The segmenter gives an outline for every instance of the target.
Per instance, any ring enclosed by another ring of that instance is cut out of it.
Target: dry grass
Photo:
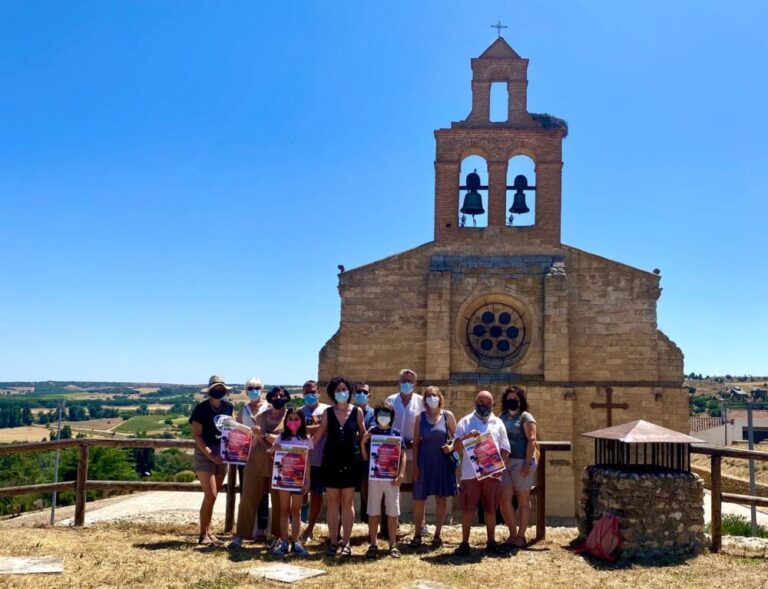
[[[79,421],[63,421],[62,424],[70,426],[70,429],[84,431],[108,431],[124,422],[120,417],[113,417],[115,418],[94,419]]]
[[[729,458],[723,458],[721,464],[721,470],[722,474],[747,480],[749,479],[749,468],[748,461],[743,459]],[[768,484],[768,462],[755,461],[756,481],[759,483]],[[698,455],[693,454],[691,463],[709,471],[711,467],[710,456]],[[764,443],[758,449],[762,451],[766,450]]]
[[[706,554],[681,563],[621,564],[596,563],[572,554],[565,546],[574,539],[574,530],[566,528],[549,529],[547,540],[510,556],[489,558],[477,547],[483,540],[480,528],[473,532],[473,555],[462,559],[451,555],[458,539],[458,529],[451,527],[445,533],[446,546],[438,551],[409,552],[405,547],[401,561],[385,557],[373,562],[364,560],[363,528],[356,527],[354,555],[346,560],[324,558],[321,545],[310,545],[311,556],[298,562],[328,570],[328,575],[302,582],[302,588],[366,587],[370,589],[406,587],[420,580],[437,581],[456,588],[528,586],[538,589],[548,587],[590,589],[637,587],[667,589],[671,587],[768,587],[768,566],[764,561],[720,554]],[[57,576],[9,576],[3,578],[3,587],[10,589],[49,587],[102,588],[106,587],[226,589],[234,587],[286,587],[280,584],[251,579],[244,573],[249,567],[277,560],[266,554],[263,545],[248,545],[241,552],[231,553],[222,548],[200,548],[195,545],[196,529],[191,525],[180,526],[114,523],[83,529],[63,528],[3,529],[3,554],[17,556],[57,556],[65,558],[65,573]]]
[[[10,443],[15,441],[22,442],[38,442],[43,439],[48,440],[50,433],[49,428],[44,426],[22,426],[13,428],[0,428],[0,443]]]

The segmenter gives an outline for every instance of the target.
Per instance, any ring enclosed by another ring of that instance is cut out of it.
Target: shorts
[[[386,515],[390,517],[398,517],[400,514],[400,487],[394,485],[389,481],[369,480],[368,487],[368,495],[367,512],[368,516],[377,516],[381,515],[381,509],[382,497],[384,498]]]
[[[509,458],[506,464],[507,468],[503,473],[502,482],[502,487],[512,487],[516,490],[521,491],[530,491],[534,483],[537,466],[537,461],[533,461],[527,476],[523,476],[520,471],[525,461],[524,459],[513,458]]]
[[[310,491],[315,494],[322,494],[325,492],[325,488],[322,483],[322,468],[319,466],[310,466]]]
[[[481,480],[473,479],[462,480],[459,489],[459,502],[462,511],[466,513],[474,513],[481,501],[485,512],[495,513],[499,503],[499,499],[501,484],[499,479],[493,477],[489,477]]]
[[[217,464],[212,461],[195,446],[193,456],[193,468],[196,473],[201,472],[221,476],[227,472],[228,464]]]

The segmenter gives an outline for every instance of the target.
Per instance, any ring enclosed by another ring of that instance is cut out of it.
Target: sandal
[[[332,557],[336,556],[338,551],[338,545],[336,544],[329,544],[326,550],[326,555]]]
[[[341,552],[341,556],[351,556],[352,554],[351,547],[349,543],[347,543],[342,547]]]
[[[508,543],[515,547],[520,548],[524,548],[528,545],[524,537],[520,536],[516,536],[510,539],[509,538]]]
[[[422,536],[418,535],[413,537],[411,541],[409,543],[409,547],[413,548],[417,548],[421,546],[422,546]]]
[[[390,557],[397,559],[401,558],[401,554],[399,550],[396,546],[394,546],[389,549],[389,553]]]
[[[442,539],[438,536],[435,536],[432,540],[430,545],[434,548],[438,548],[442,547],[443,543]]]
[[[206,534],[207,535],[200,535],[198,541],[197,545],[209,546],[214,544],[211,538]]]
[[[377,558],[378,556],[378,548],[375,544],[371,544],[367,550],[365,554],[366,559],[370,559],[372,560]]]

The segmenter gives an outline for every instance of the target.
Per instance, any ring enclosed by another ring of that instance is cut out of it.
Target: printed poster
[[[466,456],[472,463],[475,473],[476,478],[479,480],[501,473],[505,469],[505,465],[495,441],[490,433],[484,433],[475,438],[466,440],[463,444]]]
[[[299,445],[280,444],[278,449],[275,450],[274,457],[272,479],[272,488],[275,490],[282,490],[298,492],[303,492],[303,487],[307,469],[309,449],[307,446]]]
[[[220,445],[220,455],[224,463],[238,465],[245,465],[247,461],[251,444],[252,435],[250,430],[245,431],[224,425],[221,430]]]
[[[400,458],[402,445],[402,438],[398,436],[372,435],[370,449],[369,480],[376,481],[392,481],[396,479],[399,471]]]

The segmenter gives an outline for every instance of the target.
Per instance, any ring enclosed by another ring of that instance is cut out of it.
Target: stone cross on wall
[[[594,409],[604,408],[607,409],[607,427],[612,427],[612,409],[628,409],[629,405],[626,403],[618,403],[614,404],[612,399],[613,389],[607,386],[605,390],[606,394],[606,403],[591,403],[590,407]]]

